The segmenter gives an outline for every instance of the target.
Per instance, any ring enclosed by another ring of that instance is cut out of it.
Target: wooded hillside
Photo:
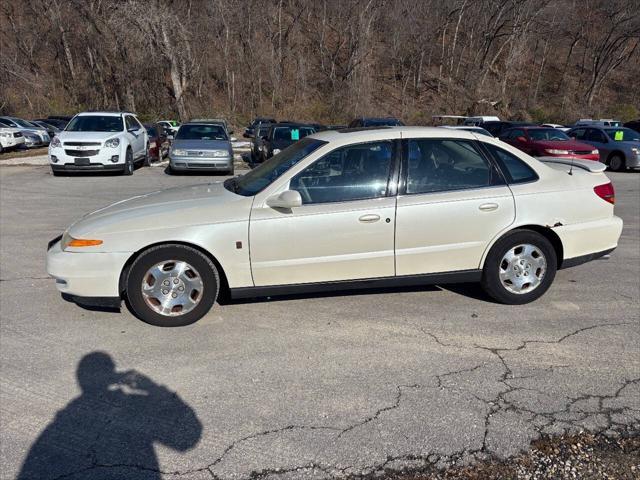
[[[76,112],[85,109],[127,109],[147,118],[225,115],[237,124],[256,114],[273,114],[282,119],[337,123],[359,115],[395,115],[410,123],[430,123],[432,114],[497,114],[508,118],[568,122],[584,117],[614,117],[627,120],[640,115],[640,6],[637,0],[197,0],[148,1],[136,0],[11,0],[0,2],[0,111],[25,117]]]

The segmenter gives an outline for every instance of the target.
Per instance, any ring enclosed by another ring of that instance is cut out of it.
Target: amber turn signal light
[[[102,240],[92,239],[73,239],[69,242],[68,246],[71,247],[80,247],[95,246],[100,245],[104,242]]]

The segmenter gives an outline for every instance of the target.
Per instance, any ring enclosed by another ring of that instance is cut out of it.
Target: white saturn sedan
[[[133,113],[121,112],[84,112],[73,117],[62,132],[53,139],[49,146],[49,162],[54,175],[76,171],[114,171],[127,175],[132,175],[134,171],[134,165],[137,161],[149,166],[148,149],[148,136],[146,130]]]
[[[557,269],[573,266],[607,254],[617,246],[623,221],[614,215],[614,189],[599,162],[561,159],[537,160],[496,139],[460,130],[419,127],[382,127],[320,132],[304,138],[246,174],[218,182],[158,191],[121,201],[84,216],[48,245],[47,269],[61,292],[78,303],[119,306],[124,298],[135,315],[152,325],[169,326],[188,325],[205,315],[222,292],[234,298],[365,287],[478,281],[492,298],[504,304],[523,304],[539,298],[550,287]]]

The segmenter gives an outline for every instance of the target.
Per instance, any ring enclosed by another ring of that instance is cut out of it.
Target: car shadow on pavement
[[[79,362],[76,373],[81,394],[60,410],[31,446],[17,478],[21,480],[65,477],[72,479],[98,478],[102,479],[139,478],[149,480],[162,478],[153,444],[158,443],[180,452],[184,452],[196,446],[202,436],[202,425],[193,409],[175,393],[135,370],[118,371],[110,355],[96,350],[84,356]]]

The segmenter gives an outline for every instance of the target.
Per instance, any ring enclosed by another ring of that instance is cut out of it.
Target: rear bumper
[[[620,236],[622,232],[623,222],[619,217],[613,216],[611,218],[571,225],[561,226],[553,228],[553,231],[558,234],[562,242],[564,253],[563,258],[562,268],[581,264],[607,254],[617,247]]]
[[[120,297],[120,275],[125,264],[133,252],[102,253],[92,252],[64,252],[61,247],[59,239],[48,248],[46,265],[47,273],[56,280],[56,288],[63,294],[76,297]]]

